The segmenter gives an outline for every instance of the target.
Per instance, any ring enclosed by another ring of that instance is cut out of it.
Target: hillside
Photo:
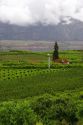
[[[82,41],[83,39],[83,23],[79,21],[74,20],[71,24],[65,24],[61,23],[57,25],[45,25],[39,24],[32,26],[24,26],[24,27],[22,26],[12,25],[5,23],[0,23],[0,40],[48,40],[46,41],[50,40],[55,41],[53,40],[68,41]]]

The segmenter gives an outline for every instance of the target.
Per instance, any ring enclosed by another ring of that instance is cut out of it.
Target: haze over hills
[[[57,40],[62,41],[83,41],[83,23],[79,21],[73,20],[73,22],[69,24],[66,24],[60,23],[57,25],[44,25],[40,24],[27,26],[21,26],[13,25],[6,23],[1,23],[0,21],[0,40],[41,40],[39,41],[43,40],[50,41],[48,40],[53,41]]]
[[[0,50],[30,50],[45,51],[53,49],[54,43],[54,41],[58,41],[60,49],[83,49],[83,23],[79,21],[75,20],[73,20],[72,23],[68,24],[62,24],[65,22],[60,23],[57,25],[44,25],[40,24],[34,25],[24,26],[20,26],[12,24],[13,25],[6,23],[1,23],[0,21]]]

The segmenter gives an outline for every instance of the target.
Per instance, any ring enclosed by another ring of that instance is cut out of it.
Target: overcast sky
[[[72,21],[70,21],[71,18],[76,19],[82,21],[83,21],[83,0],[0,0],[0,21],[5,22],[7,22],[11,24],[24,25],[33,25],[38,23],[39,22],[43,24],[55,24],[55,25],[63,21],[68,24]]]

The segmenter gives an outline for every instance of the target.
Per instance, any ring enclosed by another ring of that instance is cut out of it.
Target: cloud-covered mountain
[[[69,41],[72,40],[74,41],[83,40],[83,0],[0,0],[0,39],[4,39],[9,40],[7,39],[14,40],[60,40],[65,41],[65,40]]]
[[[83,41],[83,23],[79,21],[73,20],[72,23],[68,24],[59,23],[58,25],[45,25],[39,24],[31,26],[23,26],[11,25],[7,23],[0,23],[0,40],[50,40],[55,41],[53,40],[68,41]]]
[[[33,25],[39,23],[47,25],[49,24],[52,25],[56,25],[60,23],[62,22],[60,21],[65,21],[63,22],[67,24],[71,23],[71,18],[78,20],[83,22],[83,0],[0,0],[0,21],[3,22],[11,24],[13,24],[22,26],[27,25]]]

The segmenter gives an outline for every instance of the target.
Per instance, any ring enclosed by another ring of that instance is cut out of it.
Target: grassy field
[[[6,69],[3,71],[1,71],[0,90],[0,100],[20,99],[25,99],[23,98],[34,96],[43,94],[48,93],[54,93],[60,91],[68,91],[72,90],[73,91],[78,90],[82,90],[83,88],[83,68],[69,68],[67,69],[61,69],[49,70],[51,71],[44,69],[46,70],[29,70],[19,69],[21,70],[14,69],[8,70],[10,69]]]
[[[60,51],[60,58],[66,58],[68,59],[70,63],[69,65],[59,64],[55,64],[51,62],[51,68],[49,71],[47,61],[48,61],[47,52],[37,52],[19,51],[12,51],[8,52],[0,52],[0,100],[3,101],[1,100],[20,99],[25,99],[23,98],[39,95],[46,93],[53,93],[59,91],[66,91],[73,90],[71,91],[83,89],[83,62],[82,57],[83,52],[81,51]],[[52,59],[52,52],[50,52],[51,56]]]
[[[40,96],[47,93],[48,94],[55,95],[55,97],[58,93],[61,95],[66,93],[71,94],[71,93],[75,96],[73,97],[74,99],[76,95],[77,102],[79,102],[78,97],[78,95],[81,96],[81,102],[83,106],[83,63],[83,51],[75,51],[71,50],[73,51],[61,51],[59,52],[60,58],[65,58],[71,63],[69,64],[60,64],[54,63],[51,61],[51,67],[52,68],[48,69],[48,55],[47,57],[48,52],[39,52],[21,51],[14,51],[4,52],[0,52],[0,102],[14,100],[12,101],[21,100],[32,98],[38,96]],[[79,124],[77,125],[82,125],[82,119],[81,119]],[[49,52],[51,55],[51,59],[52,61],[52,52]],[[40,124],[42,124],[41,121]],[[39,125],[38,122],[37,125]]]

